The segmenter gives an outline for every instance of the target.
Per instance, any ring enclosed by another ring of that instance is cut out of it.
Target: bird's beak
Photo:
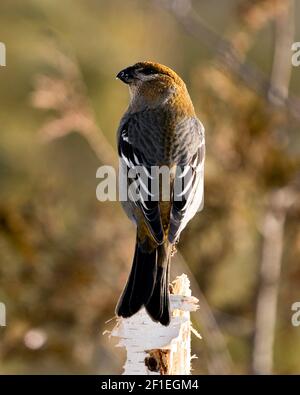
[[[121,80],[123,82],[127,84],[131,83],[135,78],[135,72],[133,68],[132,67],[128,67],[128,68],[122,70],[117,74],[116,78]]]

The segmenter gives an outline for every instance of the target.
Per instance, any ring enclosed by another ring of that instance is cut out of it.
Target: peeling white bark
[[[190,311],[195,311],[198,307],[198,299],[191,295],[190,284],[189,280],[184,273],[173,282],[173,294],[170,295],[172,318],[169,326],[164,326],[158,323],[152,321],[144,309],[142,309],[136,314],[128,319],[118,318],[117,323],[111,333],[111,335],[120,339],[117,346],[126,348],[127,356],[123,374],[128,375],[140,375],[144,374],[148,375],[167,374],[173,375],[180,374],[188,375],[191,371],[191,330],[200,337],[192,327],[190,319]]]

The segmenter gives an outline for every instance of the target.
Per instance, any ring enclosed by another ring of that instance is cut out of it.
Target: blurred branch
[[[35,88],[32,97],[32,103],[34,107],[47,110],[54,110],[57,115],[54,119],[49,119],[41,129],[39,133],[43,141],[47,142],[57,138],[60,138],[72,132],[76,132],[82,135],[87,141],[99,160],[103,163],[112,165],[117,168],[117,155],[107,140],[105,135],[97,123],[96,118],[87,94],[85,84],[79,68],[76,61],[67,56],[55,48],[47,54],[50,61],[54,66],[58,76],[54,75],[39,75],[35,81]]]
[[[284,228],[287,212],[296,199],[295,195],[289,187],[277,190],[270,195],[267,211],[264,218],[262,226],[262,234],[263,238],[262,245],[262,255],[259,274],[260,278],[257,299],[253,356],[253,372],[256,374],[271,374],[273,369],[274,342],[277,311],[277,304],[281,272],[284,232]]]
[[[289,0],[289,5],[281,16],[278,16],[275,21],[276,28],[275,33],[275,41],[274,58],[269,93],[269,97],[272,101],[273,96],[276,100],[276,92],[279,92],[279,97],[282,97],[285,102],[289,96],[289,87],[292,69],[291,61],[289,61],[290,55],[290,48],[294,38],[295,30],[295,24],[294,20],[295,16],[295,9],[294,0]],[[275,101],[275,104],[282,104]]]
[[[228,71],[237,77],[249,88],[269,102],[273,105],[274,100],[281,103],[284,108],[296,119],[300,122],[300,99],[297,97],[287,97],[281,89],[271,81],[259,68],[249,61],[245,61],[244,59],[231,41],[223,38],[216,31],[206,24],[200,16],[192,9],[190,0],[181,1],[165,0],[153,0],[158,6],[163,7],[174,15],[178,22],[183,26],[187,33],[203,43],[211,52],[217,52],[216,56],[218,67],[224,71]],[[291,64],[291,57],[290,48],[293,41],[289,41],[285,52],[289,51],[286,56],[286,62]],[[280,3],[280,13],[284,9]],[[288,28],[292,29],[292,25]]]
[[[253,354],[253,370],[255,374],[271,374],[273,370],[274,340],[277,315],[277,305],[281,271],[284,233],[284,228],[287,212],[296,199],[296,195],[292,187],[288,185],[270,193],[268,200],[268,204],[262,226],[262,254],[260,266],[260,279],[257,300],[254,343]],[[289,0],[289,7],[275,20],[276,28],[276,40],[269,98],[273,101],[274,105],[278,105],[282,104],[276,100],[280,97],[286,102],[288,96],[290,76],[291,74],[291,63],[288,55],[289,48],[294,36],[294,0]],[[274,92],[280,92],[280,96],[276,94],[274,97]],[[289,127],[286,123],[285,128]]]

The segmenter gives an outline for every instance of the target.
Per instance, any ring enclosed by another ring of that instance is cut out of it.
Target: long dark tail
[[[169,271],[170,255],[167,248],[163,245],[159,246],[151,252],[145,252],[137,240],[132,267],[126,286],[121,296],[116,309],[116,314],[125,318],[132,316],[144,305],[148,313],[153,320],[159,322],[164,325],[170,324],[170,313],[169,292],[168,288],[169,284]]]
[[[152,295],[147,303],[145,303],[146,310],[153,320],[158,321],[164,325],[169,325],[170,321],[170,312],[169,289],[169,274],[170,260],[171,256],[170,253],[169,248],[164,245],[162,245],[157,248],[157,272],[156,279]]]

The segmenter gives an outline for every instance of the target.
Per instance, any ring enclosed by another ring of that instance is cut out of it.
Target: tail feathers
[[[138,242],[136,244],[133,262],[130,274],[127,283],[116,308],[116,314],[125,318],[129,317],[136,313],[139,309],[149,301],[154,289],[157,272],[157,251],[156,249],[149,253],[144,252],[141,248]]]
[[[150,253],[144,251],[137,241],[131,272],[125,288],[116,308],[116,314],[125,318],[132,316],[144,305],[148,313],[153,320],[159,322],[164,325],[169,325],[170,321],[170,311],[169,292],[168,288],[169,284],[169,266],[170,256],[167,252],[165,246],[159,246]]]
[[[154,289],[151,298],[145,306],[148,313],[154,321],[159,321],[163,325],[167,326],[170,322],[170,311],[169,292],[168,288],[169,282],[169,263],[163,267],[162,266],[158,267],[156,281]]]

